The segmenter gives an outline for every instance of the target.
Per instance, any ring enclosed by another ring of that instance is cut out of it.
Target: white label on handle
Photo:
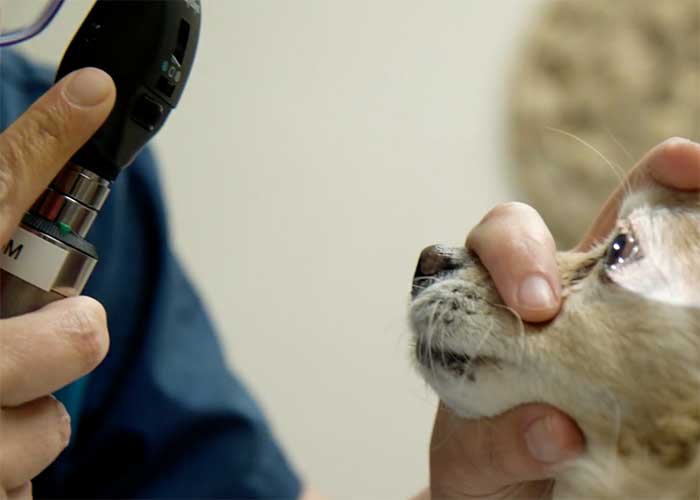
[[[69,253],[68,251],[47,241],[31,232],[20,227],[8,242],[3,246],[0,255],[0,267],[11,274],[45,291],[50,291],[55,283],[61,270],[63,264]]]

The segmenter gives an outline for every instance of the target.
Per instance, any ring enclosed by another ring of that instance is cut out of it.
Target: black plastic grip
[[[138,153],[162,126],[171,110],[177,105],[192,68],[199,36],[201,17],[200,0],[97,0],[68,47],[58,69],[56,80],[76,69],[91,66],[104,70],[113,78],[118,92],[115,107],[102,127],[72,159],[75,163],[111,181],[115,179],[123,168],[130,164]]]

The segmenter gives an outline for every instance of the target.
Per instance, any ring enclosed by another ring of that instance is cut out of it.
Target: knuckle
[[[529,214],[535,211],[533,207],[521,202],[513,201],[511,202],[501,203],[488,212],[482,221],[482,223],[491,221],[502,218],[516,216],[527,213]]]
[[[676,136],[665,139],[659,146],[663,149],[673,149],[680,146],[684,146],[689,143],[688,139],[679,136]]]
[[[85,369],[90,370],[97,366],[106,355],[109,343],[106,322],[106,314],[102,305],[95,300],[87,297],[78,297],[72,300],[72,304],[62,313],[60,328],[64,335],[69,338],[79,355]]]
[[[15,191],[19,170],[18,165],[22,164],[22,158],[23,154],[16,140],[11,139],[4,142],[3,146],[0,150],[0,207],[4,207],[12,202],[12,196]]]
[[[670,162],[679,154],[683,153],[690,143],[690,141],[681,137],[672,137],[665,140],[654,149],[655,157],[652,163],[660,162],[663,164]]]
[[[28,136],[25,141],[30,147],[39,148],[45,151],[51,151],[57,148],[60,144],[66,140],[68,116],[67,111],[63,105],[55,104],[42,109],[32,109],[28,111],[27,130]]]
[[[27,133],[21,129],[16,128],[12,128],[3,133],[3,146],[0,150],[0,167],[11,174],[21,164],[25,161],[26,154],[25,143],[27,139]]]
[[[681,137],[671,137],[666,139],[653,148],[648,158],[647,166],[652,167],[658,163],[665,164],[672,160],[676,154],[676,153],[681,152],[688,146],[689,142],[688,140]]]
[[[525,256],[529,258],[539,256],[543,251],[551,253],[557,248],[554,240],[546,225],[534,208],[527,204],[520,202],[509,202],[498,205],[488,212],[479,224],[470,234],[468,238],[468,245],[478,251],[484,251],[497,257],[506,256]]]
[[[4,209],[11,204],[12,195],[24,177],[31,177],[34,169],[41,168],[43,163],[42,159],[56,151],[67,138],[68,134],[66,125],[69,120],[69,110],[58,102],[57,104],[27,110],[18,124],[11,127],[3,133],[0,150],[0,208]]]
[[[511,219],[522,215],[526,211],[535,211],[532,207],[520,202],[506,202],[498,205],[491,209],[472,230],[467,239],[467,245],[478,250],[484,242],[498,235],[504,231],[510,232],[513,228],[509,225],[504,223],[505,220]]]

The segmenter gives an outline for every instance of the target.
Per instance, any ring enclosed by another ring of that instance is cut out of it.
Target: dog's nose
[[[414,280],[422,278],[427,278],[436,276],[444,272],[460,268],[464,265],[466,254],[466,249],[453,248],[443,245],[433,245],[426,248],[421,252],[417,266],[414,275]]]

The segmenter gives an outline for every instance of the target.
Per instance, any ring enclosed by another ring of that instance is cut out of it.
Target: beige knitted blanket
[[[700,141],[700,0],[546,0],[527,36],[513,76],[511,111],[511,143],[517,182],[526,197],[543,215],[561,246],[572,246],[583,233],[621,175],[654,145],[671,136],[682,136]]]

